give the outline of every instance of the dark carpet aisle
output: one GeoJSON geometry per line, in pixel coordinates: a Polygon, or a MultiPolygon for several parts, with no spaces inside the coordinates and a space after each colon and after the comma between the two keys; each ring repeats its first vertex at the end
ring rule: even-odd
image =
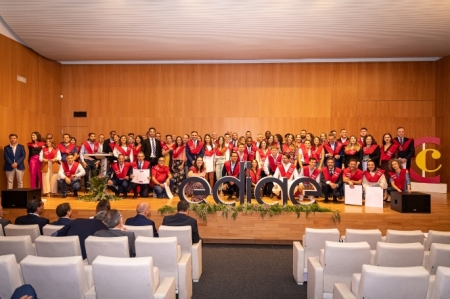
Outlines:
{"type": "Polygon", "coordinates": [[[302,286],[298,286],[293,279],[292,250],[292,246],[268,245],[236,245],[214,244],[203,244],[203,273],[199,282],[193,284],[193,299],[226,299],[231,298],[235,299],[268,298],[306,298],[306,284],[302,286]]]}

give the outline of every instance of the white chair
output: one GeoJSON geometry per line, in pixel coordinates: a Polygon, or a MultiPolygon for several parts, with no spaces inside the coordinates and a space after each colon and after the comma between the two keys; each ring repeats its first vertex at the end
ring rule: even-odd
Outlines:
{"type": "Polygon", "coordinates": [[[85,241],[85,245],[87,258],[89,266],[94,261],[97,256],[101,255],[111,257],[117,257],[130,258],[129,251],[128,237],[124,236],[116,237],[103,237],[89,236],[85,241]]]}
{"type": "Polygon", "coordinates": [[[295,280],[297,284],[302,285],[307,279],[307,261],[309,257],[320,257],[320,250],[325,247],[325,241],[333,241],[338,242],[340,234],[338,229],[322,229],[306,228],[304,233],[301,245],[298,241],[293,242],[293,275],[295,280]]]}
{"type": "Polygon", "coordinates": [[[40,236],[35,240],[35,244],[37,256],[46,257],[58,257],[77,256],[81,256],[81,252],[79,240],[79,237],[75,235],[75,236],[54,237],[48,236],[40,236]]]}
{"type": "Polygon", "coordinates": [[[15,256],[12,254],[4,255],[0,256],[0,298],[11,298],[11,296],[14,292],[17,287],[23,285],[22,277],[19,270],[15,256]]]}
{"type": "Polygon", "coordinates": [[[426,298],[429,282],[430,275],[422,266],[416,267],[381,267],[370,265],[363,265],[361,275],[361,279],[360,283],[355,285],[355,281],[353,279],[351,289],[345,284],[334,284],[333,299],[357,299],[368,298],[397,299],[401,298],[416,299],[422,299],[426,298]]]}
{"type": "Polygon", "coordinates": [[[422,244],[424,244],[424,240],[425,238],[423,232],[419,230],[407,231],[394,230],[388,229],[386,234],[385,241],[385,242],[392,243],[413,243],[418,242],[422,244]]]}
{"type": "Polygon", "coordinates": [[[59,230],[65,226],[63,225],[54,225],[48,224],[43,227],[43,235],[46,236],[50,236],[55,232],[59,230]]]}
{"type": "Polygon", "coordinates": [[[362,264],[368,264],[370,259],[370,245],[366,242],[343,243],[326,241],[324,250],[320,258],[314,257],[309,257],[307,266],[308,270],[307,299],[319,299],[332,297],[333,289],[335,283],[342,283],[350,288],[353,274],[361,271],[362,264]]]}
{"type": "Polygon", "coordinates": [[[4,236],[4,233],[3,228],[0,224],[0,236],[4,236]]]}
{"type": "Polygon", "coordinates": [[[431,247],[431,244],[435,243],[446,244],[450,244],[450,232],[446,231],[440,231],[430,230],[425,241],[424,246],[426,251],[429,251],[431,247]]]}
{"type": "Polygon", "coordinates": [[[417,242],[415,243],[392,243],[378,242],[376,252],[375,250],[371,251],[371,264],[373,265],[387,267],[409,267],[422,266],[424,257],[423,245],[417,242]]]}
{"type": "Polygon", "coordinates": [[[450,291],[450,268],[448,267],[443,267],[441,266],[437,268],[434,284],[431,290],[429,291],[431,299],[446,299],[449,297],[450,291]]]}
{"type": "Polygon", "coordinates": [[[179,299],[192,298],[192,275],[191,254],[185,253],[179,257],[177,237],[153,238],[139,236],[135,241],[136,251],[136,257],[153,257],[153,265],[159,269],[160,277],[162,280],[166,277],[175,277],[176,288],[179,299]]]}
{"type": "Polygon", "coordinates": [[[148,298],[175,299],[175,279],[172,277],[165,277],[160,284],[159,279],[154,275],[159,275],[156,267],[153,267],[153,257],[119,258],[100,256],[92,263],[95,286],[90,289],[84,299],[99,299],[103,298],[107,299],[140,298],[148,298]]]}
{"type": "Polygon", "coordinates": [[[27,256],[20,264],[23,277],[24,283],[32,285],[36,292],[38,298],[54,299],[69,298],[76,298],[83,299],[86,293],[93,284],[92,267],[83,265],[82,256],[66,257],[47,257],[27,256]]]}
{"type": "Polygon", "coordinates": [[[181,247],[182,254],[187,253],[191,254],[192,260],[192,278],[194,282],[198,282],[202,274],[202,243],[201,239],[198,243],[192,244],[192,235],[190,226],[167,226],[161,225],[158,231],[159,237],[178,237],[178,243],[181,247]]]}
{"type": "Polygon", "coordinates": [[[450,244],[445,244],[433,243],[429,252],[425,252],[424,265],[427,270],[432,275],[436,274],[437,268],[441,266],[444,267],[450,267],[450,244]]]}
{"type": "Polygon", "coordinates": [[[18,263],[20,263],[23,259],[29,255],[36,255],[34,244],[32,244],[30,235],[24,236],[6,236],[0,238],[0,255],[14,254],[18,263]]]}
{"type": "Polygon", "coordinates": [[[371,249],[371,250],[375,250],[378,242],[382,241],[382,234],[380,230],[378,229],[346,229],[345,234],[345,236],[340,237],[346,242],[366,242],[370,245],[371,249]]]}
{"type": "Polygon", "coordinates": [[[34,243],[35,239],[40,235],[39,225],[35,224],[31,225],[20,225],[10,224],[4,227],[6,236],[22,236],[29,235],[31,238],[32,243],[34,243]]]}
{"type": "Polygon", "coordinates": [[[152,225],[142,226],[136,226],[124,225],[124,226],[128,231],[136,233],[135,234],[136,239],[138,236],[149,237],[154,237],[153,231],[153,227],[152,225]]]}

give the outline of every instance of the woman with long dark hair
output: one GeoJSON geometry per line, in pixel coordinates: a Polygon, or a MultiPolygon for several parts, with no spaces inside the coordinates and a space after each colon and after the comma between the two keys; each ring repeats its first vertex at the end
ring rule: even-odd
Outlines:
{"type": "MultiPolygon", "coordinates": [[[[198,156],[195,160],[195,163],[191,166],[189,170],[188,177],[200,177],[204,179],[206,178],[206,168],[202,157],[198,156]]],[[[199,196],[193,196],[193,191],[196,189],[204,189],[204,188],[201,183],[196,182],[191,183],[193,182],[187,184],[185,188],[185,192],[188,197],[191,197],[191,201],[193,201],[197,202],[202,200],[206,198],[207,197],[203,195],[199,196]]]]}
{"type": "MultiPolygon", "coordinates": [[[[228,147],[223,136],[219,136],[217,140],[217,144],[214,149],[215,150],[214,159],[214,167],[216,176],[216,180],[219,180],[222,176],[222,172],[224,164],[226,160],[226,155],[228,148],[228,147]]],[[[219,188],[220,193],[222,193],[221,189],[221,185],[219,188]]]]}
{"type": "Polygon", "coordinates": [[[30,184],[32,189],[38,188],[42,188],[42,181],[41,162],[39,159],[39,155],[41,151],[45,144],[42,140],[40,132],[32,132],[31,137],[31,142],[27,143],[29,151],[28,161],[30,173],[30,184]]]}
{"type": "Polygon", "coordinates": [[[185,146],[184,144],[181,136],[177,136],[175,142],[175,148],[172,155],[173,161],[172,170],[174,182],[174,193],[178,194],[181,183],[185,178],[185,172],[184,168],[186,160],[185,146]]]}
{"type": "Polygon", "coordinates": [[[214,144],[213,144],[211,136],[209,134],[205,134],[204,139],[204,155],[203,160],[206,170],[206,174],[205,178],[209,183],[211,187],[212,188],[214,184],[214,167],[215,151],[214,144]]]}
{"type": "Polygon", "coordinates": [[[367,135],[364,137],[363,146],[363,152],[362,169],[364,172],[367,168],[367,161],[370,160],[374,161],[376,165],[379,165],[380,155],[380,149],[372,135],[367,135]]]}
{"type": "Polygon", "coordinates": [[[120,135],[119,145],[115,145],[113,149],[113,154],[116,158],[117,157],[121,154],[124,155],[125,159],[125,161],[129,162],[133,162],[134,161],[134,157],[133,150],[132,148],[128,146],[127,136],[123,135],[121,137],[120,135]]]}

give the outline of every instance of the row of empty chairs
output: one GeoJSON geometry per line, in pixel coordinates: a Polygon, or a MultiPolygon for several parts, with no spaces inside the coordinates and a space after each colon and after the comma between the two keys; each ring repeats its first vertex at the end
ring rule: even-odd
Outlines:
{"type": "Polygon", "coordinates": [[[160,280],[159,268],[153,266],[153,257],[143,257],[132,259],[98,256],[91,266],[84,265],[81,256],[50,258],[46,257],[28,256],[20,262],[20,269],[14,255],[2,255],[0,259],[0,298],[10,298],[15,289],[25,283],[33,286],[39,298],[56,299],[64,298],[71,299],[120,298],[160,298],[175,299],[175,278],[166,276],[160,280]]]}

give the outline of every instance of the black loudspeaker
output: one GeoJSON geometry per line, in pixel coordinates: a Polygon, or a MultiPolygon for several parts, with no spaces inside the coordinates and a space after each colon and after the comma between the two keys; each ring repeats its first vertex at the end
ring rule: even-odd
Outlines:
{"type": "Polygon", "coordinates": [[[400,193],[398,192],[391,192],[391,209],[401,213],[431,213],[431,205],[430,194],[427,194],[419,192],[413,192],[409,193],[405,192],[400,193]]]}
{"type": "Polygon", "coordinates": [[[3,208],[26,208],[28,201],[34,199],[41,199],[41,189],[21,188],[16,188],[18,189],[2,190],[2,204],[3,208]]]}

